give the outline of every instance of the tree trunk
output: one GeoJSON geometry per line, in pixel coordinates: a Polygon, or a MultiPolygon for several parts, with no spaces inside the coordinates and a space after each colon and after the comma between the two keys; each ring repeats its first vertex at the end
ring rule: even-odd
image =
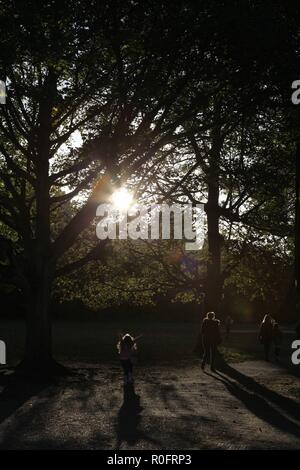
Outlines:
{"type": "Polygon", "coordinates": [[[220,162],[221,152],[223,140],[221,134],[221,128],[218,122],[220,115],[220,107],[218,103],[215,108],[216,124],[212,131],[212,144],[210,158],[210,162],[207,176],[208,178],[208,200],[206,206],[207,221],[208,241],[208,255],[207,268],[205,305],[206,311],[213,311],[219,314],[220,305],[222,294],[221,259],[221,239],[219,231],[219,219],[220,215],[219,204],[219,182],[220,162]]]}
{"type": "Polygon", "coordinates": [[[300,297],[300,142],[298,142],[296,149],[296,196],[295,219],[295,279],[297,300],[299,303],[300,297]]]}
{"type": "Polygon", "coordinates": [[[32,371],[38,370],[42,372],[48,369],[52,362],[52,348],[50,308],[51,291],[54,268],[54,262],[51,249],[50,226],[50,189],[49,170],[51,124],[51,114],[56,93],[57,77],[51,68],[44,82],[44,91],[39,104],[37,139],[37,157],[34,161],[34,171],[36,178],[35,186],[36,206],[35,229],[35,238],[32,244],[32,251],[29,263],[29,294],[25,359],[26,367],[32,371]]]}
{"type": "Polygon", "coordinates": [[[27,331],[25,357],[26,366],[32,369],[39,369],[44,367],[48,367],[52,360],[52,342],[51,327],[50,308],[51,278],[47,272],[47,268],[43,268],[40,272],[40,276],[34,276],[32,282],[27,319],[27,331]]]}
{"type": "Polygon", "coordinates": [[[206,211],[207,215],[208,245],[207,277],[206,280],[206,290],[205,305],[206,311],[214,311],[218,314],[221,300],[221,292],[222,288],[221,275],[221,254],[219,226],[218,187],[214,184],[209,186],[209,190],[207,207],[206,211]]]}

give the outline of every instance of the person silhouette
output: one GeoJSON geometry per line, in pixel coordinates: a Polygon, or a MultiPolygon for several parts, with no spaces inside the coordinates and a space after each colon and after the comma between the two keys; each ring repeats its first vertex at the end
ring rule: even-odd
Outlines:
{"type": "Polygon", "coordinates": [[[210,357],[210,362],[211,370],[214,371],[215,369],[215,359],[217,347],[221,342],[220,325],[220,321],[215,318],[215,312],[208,312],[202,323],[201,329],[202,343],[204,352],[201,367],[204,371],[206,363],[208,363],[210,357]]]}
{"type": "Polygon", "coordinates": [[[134,338],[134,337],[127,333],[126,335],[120,334],[118,343],[117,344],[117,348],[119,355],[124,374],[124,385],[133,384],[133,367],[137,360],[137,346],[136,341],[142,337],[142,335],[134,338]]]}
{"type": "Polygon", "coordinates": [[[269,355],[271,344],[273,340],[273,321],[272,317],[268,314],[266,314],[260,326],[259,333],[259,340],[261,344],[262,344],[264,348],[265,360],[269,362],[269,355]]]}

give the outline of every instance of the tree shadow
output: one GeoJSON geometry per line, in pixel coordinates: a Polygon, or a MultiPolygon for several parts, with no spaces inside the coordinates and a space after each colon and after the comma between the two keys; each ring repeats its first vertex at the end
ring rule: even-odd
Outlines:
{"type": "MultiPolygon", "coordinates": [[[[72,428],[74,419],[78,410],[78,403],[85,407],[93,391],[88,388],[92,375],[87,373],[88,380],[80,379],[75,370],[73,374],[68,374],[68,380],[53,377],[40,380],[26,379],[11,369],[0,374],[0,424],[3,423],[3,427],[0,431],[0,449],[47,449],[51,450],[58,449],[96,449],[108,446],[108,440],[98,428],[97,423],[92,428],[90,424],[83,422],[85,427],[83,434],[78,431],[80,424],[72,428]],[[48,421],[54,411],[56,401],[61,401],[65,421],[48,426],[48,421]],[[70,400],[62,400],[65,390],[71,388],[73,384],[77,392],[70,400]],[[69,422],[71,426],[67,425],[71,432],[65,433],[60,431],[60,427],[69,422]],[[84,393],[87,387],[88,393],[84,393]]],[[[97,403],[91,411],[99,410],[97,403]]]]}
{"type": "Polygon", "coordinates": [[[27,380],[18,374],[15,370],[10,368],[1,371],[0,374],[0,424],[18,410],[26,402],[34,396],[38,395],[48,384],[44,381],[42,382],[27,380]]]}
{"type": "Polygon", "coordinates": [[[123,403],[118,413],[117,432],[117,441],[116,448],[119,449],[124,441],[131,446],[135,445],[138,441],[143,440],[150,442],[154,444],[159,444],[158,441],[146,435],[139,427],[142,419],[141,414],[143,408],[140,403],[140,396],[135,393],[134,384],[129,384],[124,386],[123,393],[123,403]]]}
{"type": "Polygon", "coordinates": [[[256,416],[270,425],[282,432],[291,434],[300,439],[300,404],[289,398],[283,396],[265,386],[258,383],[252,378],[243,374],[229,365],[223,360],[217,371],[210,373],[206,372],[204,373],[223,383],[230,393],[245,405],[248,410],[256,416]]]}
{"type": "Polygon", "coordinates": [[[188,412],[193,410],[193,408],[187,399],[180,394],[174,384],[160,384],[158,392],[163,402],[165,407],[170,409],[175,408],[175,409],[179,408],[188,412]]]}

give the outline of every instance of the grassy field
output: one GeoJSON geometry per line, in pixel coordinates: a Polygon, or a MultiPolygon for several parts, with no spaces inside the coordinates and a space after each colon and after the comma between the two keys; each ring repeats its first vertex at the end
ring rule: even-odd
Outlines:
{"type": "MultiPolygon", "coordinates": [[[[135,335],[143,334],[139,347],[139,362],[153,364],[175,362],[194,362],[197,358],[195,347],[198,337],[199,325],[194,323],[162,323],[136,322],[117,323],[91,322],[56,322],[53,326],[53,344],[55,358],[60,361],[90,363],[101,363],[117,361],[116,344],[119,332],[129,332],[135,335]]],[[[228,340],[224,339],[220,348],[221,352],[230,363],[263,358],[262,348],[257,339],[257,325],[241,325],[235,324],[228,340]]],[[[0,322],[0,338],[6,342],[7,350],[7,363],[13,365],[21,359],[24,347],[25,330],[23,322],[0,322]]],[[[282,348],[282,358],[290,357],[291,350],[290,346],[294,337],[293,326],[283,327],[284,337],[282,348]]]]}

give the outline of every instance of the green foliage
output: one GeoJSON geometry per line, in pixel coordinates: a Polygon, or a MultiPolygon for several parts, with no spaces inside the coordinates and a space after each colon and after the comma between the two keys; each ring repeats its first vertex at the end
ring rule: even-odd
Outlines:
{"type": "Polygon", "coordinates": [[[201,302],[207,289],[207,266],[211,251],[206,239],[203,250],[192,254],[184,252],[182,245],[173,241],[160,243],[122,242],[100,244],[95,235],[94,215],[97,203],[108,199],[115,187],[125,183],[143,202],[204,202],[209,216],[217,210],[222,278],[226,289],[237,290],[252,299],[265,299],[273,295],[281,302],[288,287],[292,263],[294,211],[294,162],[295,142],[298,138],[298,112],[287,109],[288,93],[299,63],[297,48],[299,29],[293,10],[282,2],[256,1],[145,2],[76,1],[64,2],[48,1],[40,3],[31,0],[27,2],[5,2],[0,13],[1,68],[8,85],[8,106],[1,107],[0,136],[0,234],[3,238],[1,281],[27,292],[33,292],[41,277],[38,268],[46,266],[54,283],[54,295],[62,300],[79,298],[93,308],[124,304],[143,305],[156,303],[162,297],[172,301],[201,302]],[[212,187],[217,187],[217,207],[212,210],[207,206],[212,187]],[[220,144],[216,153],[215,144],[217,130],[220,134],[220,144]]]}

